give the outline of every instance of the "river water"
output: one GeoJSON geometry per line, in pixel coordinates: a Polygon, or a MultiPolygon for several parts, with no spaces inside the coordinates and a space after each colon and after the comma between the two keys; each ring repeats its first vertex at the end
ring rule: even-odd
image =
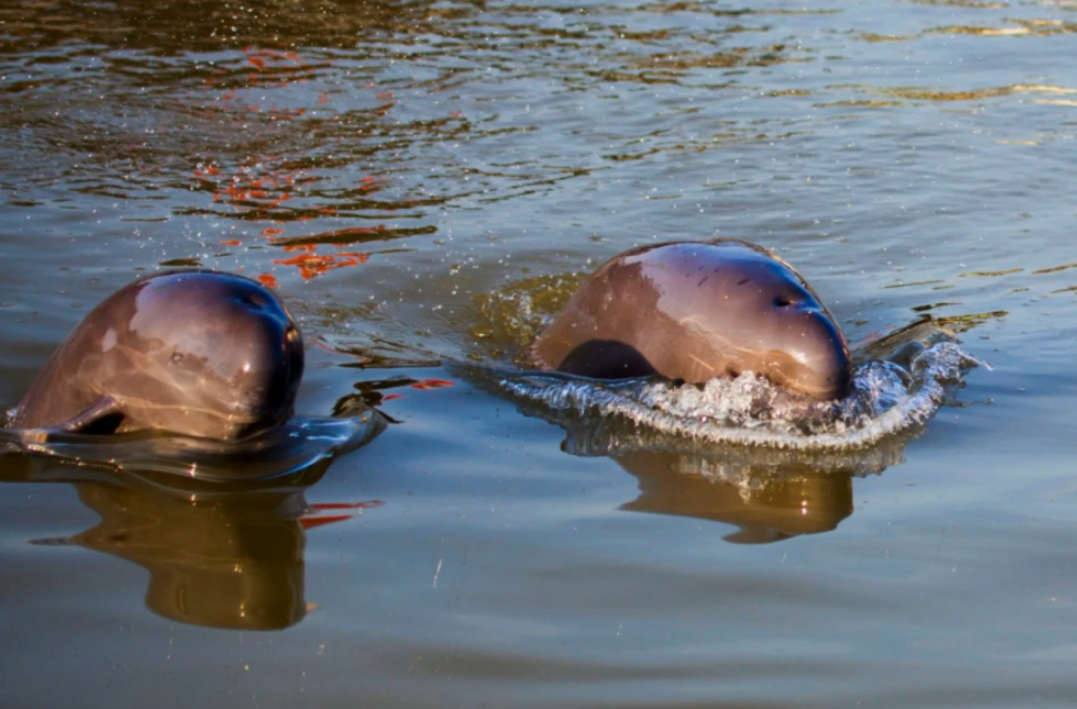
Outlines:
{"type": "Polygon", "coordinates": [[[183,265],[242,271],[276,289],[300,322],[309,346],[300,412],[318,417],[365,401],[396,421],[364,448],[272,483],[213,487],[10,454],[0,459],[0,705],[14,707],[615,707],[1071,706],[1077,698],[1077,481],[1074,454],[1077,275],[1072,167],[1077,164],[1077,4],[1071,0],[869,0],[571,3],[285,0],[260,2],[2,2],[0,7],[0,403],[13,406],[54,347],[96,303],[140,274],[183,265]],[[949,387],[941,410],[889,447],[826,466],[761,451],[608,449],[463,374],[460,365],[506,368],[582,277],[618,251],[653,240],[740,237],[772,248],[808,278],[857,347],[928,319],[983,363],[949,387]]]}

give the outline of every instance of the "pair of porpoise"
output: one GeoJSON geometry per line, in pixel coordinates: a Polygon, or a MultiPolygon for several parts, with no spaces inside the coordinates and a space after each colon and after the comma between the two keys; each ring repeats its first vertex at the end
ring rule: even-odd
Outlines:
{"type": "MultiPolygon", "coordinates": [[[[291,418],[304,360],[302,338],[292,317],[272,293],[257,282],[236,275],[200,270],[157,273],[125,286],[96,307],[54,352],[10,417],[10,426],[102,434],[157,429],[203,438],[238,440],[284,423],[291,418]]],[[[722,239],[705,242],[672,242],[634,248],[613,258],[583,282],[565,309],[536,340],[530,352],[534,366],[603,380],[655,375],[696,383],[749,371],[816,401],[845,397],[850,384],[850,360],[843,334],[814,292],[792,267],[763,248],[739,240],[722,239]]]]}

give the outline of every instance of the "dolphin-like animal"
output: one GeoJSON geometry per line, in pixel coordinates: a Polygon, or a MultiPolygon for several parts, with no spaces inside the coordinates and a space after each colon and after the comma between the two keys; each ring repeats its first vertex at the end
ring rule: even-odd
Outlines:
{"type": "Polygon", "coordinates": [[[205,270],[185,270],[156,273],[123,287],[91,311],[53,353],[11,415],[7,425],[18,428],[52,428],[85,433],[117,433],[155,429],[203,438],[240,439],[290,420],[304,365],[303,341],[297,325],[280,301],[260,283],[237,275],[205,270]]]}
{"type": "Polygon", "coordinates": [[[653,375],[699,383],[718,377],[735,377],[748,370],[763,376],[776,384],[820,401],[843,398],[850,388],[850,358],[847,343],[837,323],[805,280],[788,264],[764,248],[737,239],[718,239],[704,242],[669,242],[635,248],[614,257],[583,282],[561,314],[540,334],[530,350],[532,364],[539,368],[603,379],[629,378],[653,375]]]}

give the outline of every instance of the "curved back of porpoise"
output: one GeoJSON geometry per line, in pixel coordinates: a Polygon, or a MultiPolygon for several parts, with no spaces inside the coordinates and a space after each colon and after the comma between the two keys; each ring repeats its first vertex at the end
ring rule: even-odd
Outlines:
{"type": "Polygon", "coordinates": [[[286,421],[292,414],[303,367],[302,337],[291,317],[273,294],[256,282],[232,274],[193,270],[158,273],[123,287],[95,308],[58,347],[31,385],[9,423],[17,427],[41,427],[100,433],[155,429],[208,438],[238,438],[286,421]]]}
{"type": "Polygon", "coordinates": [[[563,311],[541,335],[531,349],[535,366],[597,378],[614,379],[658,374],[695,383],[752,371],[778,384],[820,400],[839,398],[846,394],[850,378],[848,347],[839,328],[808,284],[790,266],[766,250],[741,240],[725,239],[706,242],[672,242],[641,247],[622,253],[603,265],[582,284],[563,311]]]}

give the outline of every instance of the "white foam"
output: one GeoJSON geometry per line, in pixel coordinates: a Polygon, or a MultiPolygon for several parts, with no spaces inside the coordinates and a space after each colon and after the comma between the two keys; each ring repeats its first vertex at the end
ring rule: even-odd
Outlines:
{"type": "Polygon", "coordinates": [[[683,385],[656,379],[621,382],[600,382],[544,372],[502,372],[495,377],[494,388],[511,398],[538,408],[533,413],[571,428],[580,421],[612,418],[633,424],[637,430],[699,442],[809,452],[835,452],[867,448],[926,422],[945,400],[947,388],[960,382],[965,371],[982,363],[952,342],[941,342],[926,348],[912,360],[909,372],[890,362],[870,361],[855,367],[852,392],[841,402],[809,403],[749,372],[733,380],[714,379],[703,386],[683,385]]]}

